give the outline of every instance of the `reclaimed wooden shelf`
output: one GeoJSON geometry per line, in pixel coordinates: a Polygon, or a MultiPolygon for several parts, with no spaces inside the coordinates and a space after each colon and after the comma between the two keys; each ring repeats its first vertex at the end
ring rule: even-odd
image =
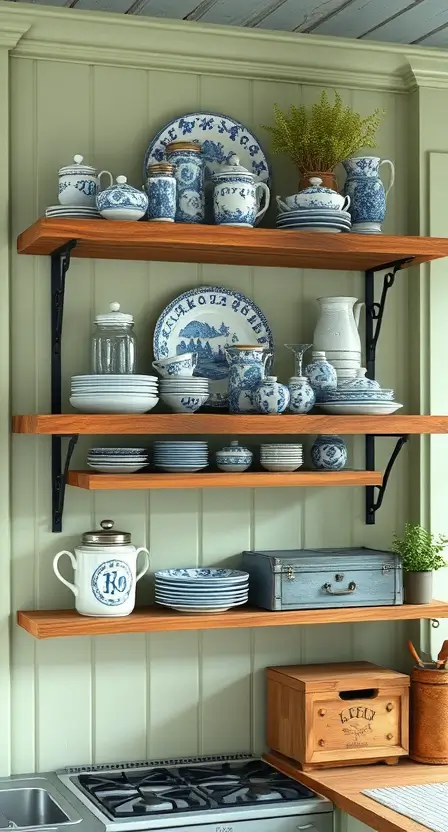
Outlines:
{"type": "Polygon", "coordinates": [[[186,614],[153,606],[135,610],[131,615],[120,618],[98,618],[81,616],[74,610],[17,611],[18,624],[38,639],[72,636],[130,633],[158,632],[188,630],[199,630],[321,624],[395,620],[448,618],[448,603],[435,600],[429,604],[370,607],[363,607],[275,612],[249,607],[241,607],[219,614],[186,614]]]}
{"type": "Polygon", "coordinates": [[[73,414],[43,414],[19,415],[13,417],[13,432],[25,434],[67,435],[80,434],[126,434],[130,435],[173,434],[279,435],[304,434],[341,434],[345,435],[386,434],[448,434],[448,416],[403,415],[381,416],[365,416],[296,415],[288,414],[277,415],[189,414],[98,415],[73,414]]]}
{"type": "Polygon", "coordinates": [[[156,472],[128,474],[116,474],[96,473],[89,471],[69,471],[67,481],[69,485],[90,490],[103,490],[170,489],[256,487],[321,487],[382,485],[383,475],[378,471],[354,470],[328,471],[301,471],[291,472],[250,471],[233,473],[227,472],[212,472],[178,473],[156,472]]]}
{"type": "Polygon", "coordinates": [[[71,255],[75,257],[126,260],[144,260],[258,266],[293,267],[339,270],[370,270],[408,258],[413,265],[448,256],[448,239],[436,238],[349,234],[340,235],[258,228],[252,229],[207,225],[130,222],[110,222],[103,220],[40,219],[18,237],[17,246],[18,253],[34,255],[49,255],[72,240],[78,241],[71,255]]]}
{"type": "Polygon", "coordinates": [[[340,767],[320,771],[304,772],[300,770],[296,762],[276,752],[271,751],[263,755],[264,759],[278,770],[332,801],[337,807],[378,832],[428,832],[428,828],[395,811],[384,806],[362,793],[366,789],[429,784],[448,782],[448,765],[428,765],[417,763],[407,759],[401,759],[398,764],[393,766],[383,765],[340,767]]]}

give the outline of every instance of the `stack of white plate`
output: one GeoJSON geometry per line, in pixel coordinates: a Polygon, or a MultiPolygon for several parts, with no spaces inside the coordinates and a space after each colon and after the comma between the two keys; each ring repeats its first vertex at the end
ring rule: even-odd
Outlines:
{"type": "Polygon", "coordinates": [[[328,361],[332,364],[336,371],[337,376],[339,380],[343,381],[356,378],[358,370],[361,366],[361,352],[357,351],[331,350],[325,350],[325,355],[328,361]]]}
{"type": "Polygon", "coordinates": [[[202,377],[176,376],[178,377],[168,377],[159,379],[160,393],[160,397],[174,412],[185,413],[183,412],[191,413],[196,411],[206,402],[209,397],[209,382],[208,378],[202,377]]]}
{"type": "Polygon", "coordinates": [[[208,466],[208,446],[206,441],[156,441],[154,444],[154,465],[158,468],[170,473],[189,473],[200,471],[208,466]]]}
{"type": "Polygon", "coordinates": [[[149,464],[149,453],[147,449],[143,448],[115,448],[90,448],[87,461],[89,468],[97,472],[106,473],[127,473],[131,474],[140,470],[149,464]]]}
{"type": "Polygon", "coordinates": [[[214,613],[223,612],[232,607],[238,606],[248,603],[249,574],[243,571],[221,568],[179,568],[156,571],[155,576],[155,599],[158,604],[183,612],[198,613],[214,613]]]}
{"type": "Polygon", "coordinates": [[[325,208],[315,209],[310,208],[306,209],[296,209],[282,212],[277,215],[277,228],[282,229],[337,233],[348,232],[351,230],[351,215],[346,211],[337,210],[325,208]]]}
{"type": "Polygon", "coordinates": [[[260,459],[262,467],[269,471],[278,472],[291,472],[296,470],[303,465],[303,444],[272,443],[261,445],[260,454],[260,459]]]}
{"type": "Polygon", "coordinates": [[[85,413],[122,413],[127,414],[148,412],[158,403],[158,381],[156,376],[128,374],[108,374],[102,375],[92,374],[73,376],[71,380],[71,391],[70,404],[76,409],[85,413]]]}
{"type": "Polygon", "coordinates": [[[48,218],[52,217],[55,218],[67,218],[90,219],[102,219],[96,207],[82,206],[53,205],[48,207],[45,212],[45,216],[48,218]]]}

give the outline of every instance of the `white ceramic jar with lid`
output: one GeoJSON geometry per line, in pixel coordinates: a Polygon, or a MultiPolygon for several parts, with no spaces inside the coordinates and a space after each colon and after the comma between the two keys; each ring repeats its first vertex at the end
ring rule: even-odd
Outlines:
{"type": "Polygon", "coordinates": [[[103,170],[98,175],[95,168],[89,165],[83,164],[83,155],[75,155],[73,164],[60,168],[59,173],[59,177],[58,198],[61,205],[72,206],[86,206],[95,207],[97,194],[99,193],[101,186],[101,178],[103,174],[108,176],[112,185],[113,179],[112,175],[109,171],[103,170]]]}
{"type": "Polygon", "coordinates": [[[75,606],[78,613],[86,616],[113,617],[129,615],[134,610],[136,582],[145,574],[149,567],[149,551],[143,547],[137,548],[132,544],[130,533],[114,530],[114,521],[104,520],[100,523],[101,529],[85,532],[82,536],[82,544],[74,548],[74,553],[64,550],[58,553],[53,560],[53,569],[58,579],[72,591],[75,596],[75,606]],[[74,584],[63,577],[59,571],[58,562],[62,555],[68,555],[74,571],[74,584]],[[137,573],[137,558],[140,553],[144,553],[144,565],[137,573]]]}
{"type": "Polygon", "coordinates": [[[229,445],[222,448],[216,452],[216,462],[219,469],[226,472],[242,472],[248,469],[252,463],[253,455],[251,451],[247,448],[239,445],[238,440],[232,440],[229,445]]]}
{"type": "Polygon", "coordinates": [[[108,313],[95,315],[95,329],[92,341],[92,372],[96,374],[132,374],[136,373],[137,353],[136,337],[133,331],[134,321],[132,314],[120,312],[120,306],[119,302],[112,302],[108,313]]]}

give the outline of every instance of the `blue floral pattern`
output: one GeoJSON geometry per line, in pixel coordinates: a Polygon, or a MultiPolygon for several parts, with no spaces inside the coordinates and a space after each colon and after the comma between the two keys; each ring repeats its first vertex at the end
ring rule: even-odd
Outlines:
{"type": "Polygon", "coordinates": [[[174,221],[176,213],[176,181],[175,177],[163,175],[164,176],[152,176],[148,178],[145,188],[148,198],[148,219],[160,219],[174,221]]]}
{"type": "Polygon", "coordinates": [[[356,231],[356,225],[363,223],[376,223],[380,232],[380,224],[384,221],[386,210],[386,194],[384,186],[379,176],[380,159],[376,157],[354,157],[342,162],[347,174],[342,194],[350,196],[351,202],[349,210],[352,218],[352,230],[356,231]]]}
{"type": "Polygon", "coordinates": [[[301,380],[297,380],[293,381],[291,380],[289,385],[290,397],[289,410],[293,413],[300,414],[304,414],[310,411],[314,405],[316,400],[315,394],[307,378],[302,378],[301,380]]]}
{"type": "Polygon", "coordinates": [[[254,399],[254,395],[263,380],[266,361],[269,353],[264,350],[236,349],[226,349],[226,354],[229,365],[228,393],[229,397],[229,411],[235,413],[247,413],[256,411],[257,407],[254,399]]]}
{"type": "Polygon", "coordinates": [[[347,449],[345,443],[339,436],[331,435],[322,435],[317,438],[312,446],[311,453],[312,462],[315,468],[326,470],[340,470],[347,464],[347,449]]]}
{"type": "Polygon", "coordinates": [[[324,401],[328,391],[335,390],[337,386],[337,377],[336,370],[324,357],[313,357],[313,361],[306,368],[305,373],[314,392],[317,402],[324,401]]]}
{"type": "Polygon", "coordinates": [[[204,219],[204,171],[202,154],[193,150],[173,149],[167,155],[167,160],[175,167],[175,177],[177,184],[175,221],[186,223],[202,223],[204,219]]]}
{"type": "Polygon", "coordinates": [[[290,399],[290,393],[288,388],[284,385],[280,384],[275,380],[270,380],[268,377],[256,390],[253,397],[256,407],[260,413],[269,414],[278,414],[282,413],[287,409],[290,399]]]}

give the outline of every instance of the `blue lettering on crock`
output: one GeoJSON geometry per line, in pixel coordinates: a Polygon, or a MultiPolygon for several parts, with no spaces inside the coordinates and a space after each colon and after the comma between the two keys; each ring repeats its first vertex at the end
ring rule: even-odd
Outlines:
{"type": "Polygon", "coordinates": [[[100,564],[92,575],[91,584],[92,591],[96,599],[108,606],[116,606],[124,603],[129,598],[133,583],[133,579],[131,570],[127,563],[123,561],[114,559],[100,564]]]}

